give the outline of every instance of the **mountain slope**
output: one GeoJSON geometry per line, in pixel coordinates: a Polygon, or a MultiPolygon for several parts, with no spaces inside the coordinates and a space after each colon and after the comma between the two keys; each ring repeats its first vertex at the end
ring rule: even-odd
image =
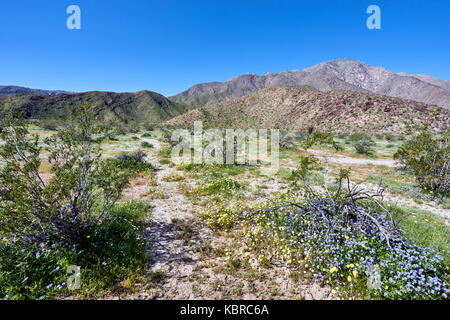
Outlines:
{"type": "Polygon", "coordinates": [[[311,86],[321,91],[336,90],[349,90],[353,91],[380,94],[414,100],[443,107],[450,109],[450,82],[422,75],[411,75],[404,73],[394,73],[382,67],[372,67],[361,62],[344,59],[340,59],[319,64],[301,71],[284,71],[280,73],[270,73],[263,75],[248,74],[231,79],[225,82],[215,82],[196,85],[181,93],[169,98],[174,101],[187,103],[201,106],[239,97],[264,88],[276,86],[311,86]]]}
{"type": "Polygon", "coordinates": [[[44,95],[54,95],[66,93],[66,94],[70,94],[70,92],[63,91],[59,90],[49,90],[33,89],[24,87],[16,86],[0,86],[0,96],[5,95],[9,95],[23,93],[41,94],[44,95]]]}
{"type": "MultiPolygon", "coordinates": [[[[226,128],[277,128],[287,130],[300,131],[312,127],[320,131],[331,128],[335,131],[347,132],[362,131],[389,132],[399,132],[403,130],[403,122],[411,116],[416,123],[424,121],[428,122],[433,118],[433,114],[438,108],[420,102],[385,96],[347,91],[331,91],[323,92],[307,88],[291,87],[270,87],[253,93],[246,96],[198,108],[165,122],[169,125],[182,126],[190,126],[197,120],[203,121],[205,127],[212,126],[226,128]]],[[[438,125],[450,125],[448,113],[443,112],[438,125]]]]}
{"type": "Polygon", "coordinates": [[[154,92],[146,91],[142,91],[135,93],[126,93],[98,92],[95,91],[76,94],[61,94],[50,96],[46,95],[20,94],[0,97],[0,101],[7,102],[9,98],[13,101],[7,104],[12,105],[14,109],[23,112],[24,116],[28,118],[53,119],[67,119],[71,114],[71,107],[84,103],[90,103],[95,106],[97,114],[103,119],[108,120],[116,119],[123,122],[136,121],[141,121],[158,123],[173,117],[187,111],[190,107],[184,104],[173,102],[161,95],[154,92]]]}

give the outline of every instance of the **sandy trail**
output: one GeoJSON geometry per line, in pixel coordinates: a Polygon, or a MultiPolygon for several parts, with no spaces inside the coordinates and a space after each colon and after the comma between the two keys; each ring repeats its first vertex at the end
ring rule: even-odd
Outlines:
{"type": "Polygon", "coordinates": [[[391,159],[365,159],[350,157],[345,156],[336,154],[331,155],[323,150],[307,150],[312,154],[323,157],[327,159],[331,162],[343,164],[349,164],[366,165],[371,164],[376,166],[381,165],[392,167],[396,166],[396,161],[391,159]]]}
{"type": "MultiPolygon", "coordinates": [[[[165,176],[176,171],[176,170],[164,164],[160,164],[155,154],[152,152],[148,154],[147,159],[155,167],[159,169],[156,173],[157,188],[164,193],[165,197],[162,199],[154,199],[151,201],[153,206],[152,215],[152,223],[147,232],[150,241],[153,245],[150,249],[152,252],[152,259],[150,271],[159,271],[165,269],[170,268],[170,262],[178,258],[183,249],[182,240],[176,239],[174,231],[174,222],[192,218],[192,204],[177,190],[177,182],[169,182],[162,180],[165,176]]],[[[150,139],[144,139],[154,146],[155,151],[159,150],[162,145],[158,140],[150,139]]]]}
{"type": "MultiPolygon", "coordinates": [[[[165,145],[156,139],[143,139],[154,146],[147,156],[147,160],[159,169],[156,173],[157,188],[163,191],[165,197],[149,200],[153,206],[150,225],[145,232],[149,243],[148,249],[151,256],[146,283],[137,284],[137,292],[126,296],[125,299],[225,299],[233,296],[236,289],[243,290],[238,296],[242,299],[255,299],[269,295],[269,291],[274,290],[273,283],[280,289],[284,289],[279,299],[289,299],[301,297],[305,299],[330,299],[331,289],[322,287],[316,284],[307,284],[293,283],[289,278],[288,269],[282,267],[267,271],[271,284],[265,280],[249,284],[237,275],[235,276],[219,271],[228,263],[222,258],[214,255],[201,253],[206,244],[212,248],[227,240],[212,233],[204,224],[197,215],[201,208],[194,205],[178,190],[179,182],[173,182],[163,181],[164,177],[175,172],[183,176],[183,173],[167,165],[160,163],[157,154],[158,150],[165,145]],[[186,242],[182,235],[188,229],[190,239],[186,242]],[[155,275],[162,275],[162,281],[154,281],[155,275]],[[222,284],[221,288],[216,287],[218,283],[222,284]]],[[[186,177],[181,183],[194,184],[195,180],[186,177]]],[[[139,186],[147,190],[149,186],[139,186]]],[[[272,191],[278,187],[268,189],[272,191]]],[[[119,299],[115,296],[110,299],[119,299]]]]}

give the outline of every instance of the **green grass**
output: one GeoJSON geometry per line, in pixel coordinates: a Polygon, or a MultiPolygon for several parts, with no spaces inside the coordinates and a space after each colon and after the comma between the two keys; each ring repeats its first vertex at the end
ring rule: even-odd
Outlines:
{"type": "MultiPolygon", "coordinates": [[[[450,251],[450,229],[444,222],[443,218],[427,211],[415,208],[402,206],[395,206],[394,204],[390,204],[390,208],[394,218],[400,218],[409,213],[409,216],[402,220],[401,224],[401,228],[405,231],[407,236],[414,240],[419,245],[430,248],[436,248],[440,250],[450,251]]],[[[450,253],[444,253],[446,266],[450,266],[450,253]]]]}
{"type": "MultiPolygon", "coordinates": [[[[430,191],[423,190],[420,186],[414,183],[409,182],[405,181],[398,181],[403,178],[401,176],[391,177],[387,177],[383,175],[382,180],[382,186],[391,193],[405,196],[410,198],[419,203],[428,202],[433,200],[442,205],[446,208],[449,206],[450,200],[448,197],[444,197],[444,198],[437,196],[430,191]]],[[[372,183],[379,184],[381,176],[369,175],[367,178],[368,181],[372,183]]]]}

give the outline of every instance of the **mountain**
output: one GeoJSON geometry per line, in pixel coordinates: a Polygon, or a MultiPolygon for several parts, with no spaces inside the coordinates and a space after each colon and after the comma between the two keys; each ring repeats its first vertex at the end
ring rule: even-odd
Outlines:
{"type": "Polygon", "coordinates": [[[158,93],[147,91],[142,91],[135,93],[124,93],[102,92],[95,91],[75,94],[39,95],[25,93],[0,97],[0,105],[2,101],[11,106],[16,110],[23,113],[24,117],[28,118],[49,119],[66,119],[72,114],[71,107],[85,103],[91,103],[96,109],[97,114],[104,120],[118,120],[125,123],[130,121],[159,123],[187,111],[191,107],[182,103],[173,102],[158,93]],[[8,102],[9,98],[13,101],[8,102]]]}
{"type": "Polygon", "coordinates": [[[0,86],[0,96],[5,95],[9,95],[23,93],[41,94],[44,95],[55,95],[64,93],[69,94],[71,93],[69,92],[58,90],[49,90],[33,89],[24,87],[16,86],[0,86]]]}
{"type": "Polygon", "coordinates": [[[264,88],[276,86],[311,86],[321,91],[338,90],[348,90],[366,93],[373,93],[408,99],[436,105],[450,109],[450,81],[441,80],[429,76],[400,73],[394,73],[382,67],[372,67],[362,62],[345,59],[340,59],[322,63],[303,70],[285,71],[278,73],[269,73],[262,75],[248,74],[233,78],[225,82],[215,82],[198,84],[179,94],[169,98],[174,101],[188,103],[192,105],[200,106],[240,97],[264,88]]]}
{"type": "Polygon", "coordinates": [[[430,123],[434,126],[450,126],[450,119],[447,112],[442,112],[439,121],[432,123],[433,113],[440,108],[419,102],[393,97],[349,91],[320,91],[306,87],[269,87],[245,96],[198,108],[176,117],[167,121],[167,125],[187,127],[191,127],[194,121],[202,121],[204,127],[239,128],[243,129],[256,128],[276,128],[293,131],[301,131],[311,127],[321,131],[331,128],[337,132],[369,131],[374,132],[401,132],[404,128],[404,121],[411,117],[415,123],[426,122],[430,123]]]}

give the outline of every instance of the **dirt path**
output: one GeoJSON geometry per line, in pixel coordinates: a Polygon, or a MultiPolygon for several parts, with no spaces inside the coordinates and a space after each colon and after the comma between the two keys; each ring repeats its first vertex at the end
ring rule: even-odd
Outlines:
{"type": "Polygon", "coordinates": [[[366,165],[371,164],[376,166],[380,165],[384,165],[389,167],[393,167],[396,165],[396,161],[391,159],[366,159],[350,157],[345,156],[337,154],[330,155],[330,154],[323,150],[307,150],[315,155],[317,155],[328,159],[328,161],[341,164],[349,164],[366,165]]]}
{"type": "MultiPolygon", "coordinates": [[[[154,299],[158,298],[189,299],[194,299],[188,278],[192,273],[196,261],[198,257],[195,251],[195,245],[201,238],[208,239],[210,235],[209,229],[195,222],[194,214],[197,209],[178,189],[178,182],[166,182],[163,178],[178,171],[165,164],[161,164],[156,154],[163,145],[160,141],[153,139],[143,139],[154,146],[153,151],[148,154],[147,159],[157,170],[155,176],[158,191],[162,196],[151,200],[152,206],[151,224],[146,233],[150,245],[148,249],[151,257],[148,273],[150,278],[160,285],[153,286],[153,282],[145,293],[140,293],[140,298],[154,299]]],[[[188,183],[193,183],[192,181],[184,180],[188,183]]]]}
{"type": "MultiPolygon", "coordinates": [[[[192,219],[192,204],[184,196],[180,194],[177,188],[177,182],[167,182],[162,178],[173,172],[177,171],[162,163],[161,165],[153,152],[148,155],[148,160],[155,167],[159,169],[156,173],[156,181],[159,191],[164,194],[164,198],[152,200],[153,209],[152,212],[152,225],[148,228],[147,232],[150,242],[154,244],[150,249],[152,252],[152,262],[150,268],[150,272],[159,271],[165,269],[170,268],[169,264],[173,259],[177,259],[181,254],[183,247],[182,241],[176,239],[174,228],[174,222],[177,222],[192,219]]],[[[151,139],[144,139],[154,146],[155,150],[160,150],[161,144],[159,141],[151,139]]]]}
{"type": "MultiPolygon", "coordinates": [[[[205,226],[199,215],[201,208],[193,204],[178,189],[179,183],[195,184],[195,181],[185,176],[185,180],[171,182],[165,181],[164,177],[175,172],[180,175],[184,173],[159,162],[157,152],[164,144],[157,140],[151,139],[143,139],[154,146],[146,158],[158,169],[155,179],[158,191],[165,196],[149,199],[153,207],[152,211],[151,224],[146,231],[149,244],[148,248],[151,258],[145,283],[137,284],[137,291],[122,298],[129,299],[267,299],[271,298],[280,299],[331,299],[331,289],[314,284],[298,283],[291,281],[288,269],[280,266],[269,269],[257,268],[253,271],[263,275],[260,280],[249,280],[243,271],[230,272],[228,260],[217,252],[230,249],[238,243],[229,243],[230,239],[225,235],[213,234],[211,230],[205,226]]],[[[144,184],[138,184],[130,194],[137,197],[150,188],[144,184]]],[[[275,191],[271,188],[267,191],[275,191]]]]}

